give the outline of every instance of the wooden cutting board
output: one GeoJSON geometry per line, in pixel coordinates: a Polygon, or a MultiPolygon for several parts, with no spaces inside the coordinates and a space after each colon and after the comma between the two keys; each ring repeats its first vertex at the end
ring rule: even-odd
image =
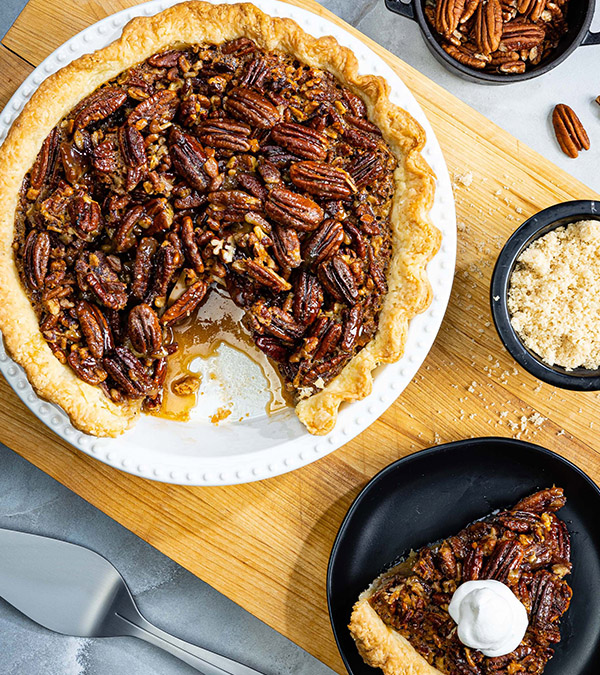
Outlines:
{"type": "MultiPolygon", "coordinates": [[[[195,488],[158,484],[128,475],[92,460],[58,439],[27,410],[3,379],[0,383],[0,440],[192,572],[343,674],[344,670],[329,625],[325,594],[326,565],[336,531],[354,496],[376,472],[394,460],[433,444],[475,436],[497,435],[523,438],[546,446],[571,459],[596,480],[600,480],[600,462],[595,446],[596,426],[600,426],[600,394],[558,391],[521,371],[500,344],[491,321],[488,298],[490,276],[496,256],[507,237],[527,217],[541,208],[569,199],[600,199],[598,195],[311,0],[294,2],[334,21],[365,41],[400,74],[426,112],[442,146],[455,186],[459,231],[458,260],[451,302],[440,333],[423,367],[396,403],[369,429],[330,456],[293,473],[258,483],[231,487],[195,488]]],[[[24,77],[52,51],[73,34],[110,13],[135,4],[135,0],[31,0],[0,46],[0,102],[3,106],[24,77]]]]}

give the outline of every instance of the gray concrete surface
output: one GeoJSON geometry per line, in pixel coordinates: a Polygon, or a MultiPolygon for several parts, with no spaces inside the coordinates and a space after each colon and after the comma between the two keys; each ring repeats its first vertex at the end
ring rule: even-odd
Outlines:
{"type": "MultiPolygon", "coordinates": [[[[0,444],[0,527],[46,535],[87,546],[108,558],[119,570],[130,587],[143,614],[160,627],[182,638],[250,665],[265,675],[333,675],[332,671],[295,645],[147,544],[4,446],[0,444]]],[[[31,621],[0,599],[0,675],[189,675],[198,672],[160,650],[133,638],[101,639],[86,640],[54,634],[31,621]]]]}
{"type": "MultiPolygon", "coordinates": [[[[331,671],[247,613],[0,444],[0,525],[53,536],[89,546],[109,558],[125,576],[147,617],[165,629],[218,652],[243,660],[267,675],[325,675],[331,671]]],[[[492,87],[463,82],[432,59],[415,23],[386,11],[382,0],[323,0],[324,5],[349,22],[595,190],[600,191],[599,153],[600,143],[600,108],[592,101],[600,92],[600,82],[597,75],[600,47],[581,47],[568,61],[544,77],[522,84],[492,87]],[[548,120],[554,104],[566,102],[578,112],[591,137],[592,149],[575,160],[567,159],[558,149],[548,120]]],[[[83,640],[55,635],[39,628],[0,600],[0,675],[183,675],[194,671],[155,649],[131,639],[83,640]]],[[[0,36],[4,35],[22,7],[24,0],[0,0],[0,36]]],[[[596,17],[593,26],[600,30],[600,18],[596,17]]]]}

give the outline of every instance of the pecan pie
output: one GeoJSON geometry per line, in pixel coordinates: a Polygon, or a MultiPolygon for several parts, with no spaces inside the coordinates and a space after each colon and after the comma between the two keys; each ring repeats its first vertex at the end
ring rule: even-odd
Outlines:
{"type": "Polygon", "coordinates": [[[381,668],[386,675],[488,675],[541,674],[560,640],[559,621],[570,605],[572,590],[563,578],[571,571],[569,534],[566,526],[555,514],[566,502],[562,488],[553,487],[526,497],[509,510],[498,512],[465,528],[455,536],[419,550],[402,563],[379,577],[361,597],[353,609],[350,629],[362,656],[368,664],[381,668]],[[495,580],[506,584],[525,607],[529,622],[524,638],[514,651],[504,656],[489,657],[462,644],[458,638],[455,624],[448,612],[448,604],[460,583],[484,579],[495,580]]]}
{"type": "Polygon", "coordinates": [[[189,1],[153,17],[133,19],[117,42],[64,68],[42,85],[13,126],[0,154],[1,199],[0,323],[9,352],[25,369],[38,394],[63,406],[77,426],[96,435],[120,433],[140,411],[160,409],[167,359],[177,348],[171,328],[190,317],[216,286],[224,289],[241,308],[256,345],[276,363],[283,381],[296,398],[298,416],[314,434],[332,429],[340,403],[364,397],[371,390],[373,367],[401,356],[409,320],[428,305],[431,295],[424,268],[439,244],[439,235],[427,219],[433,195],[433,175],[420,154],[425,133],[407,113],[389,103],[387,84],[379,77],[358,75],[355,56],[330,38],[312,39],[290,20],[270,18],[251,5],[214,5],[189,1]]]}

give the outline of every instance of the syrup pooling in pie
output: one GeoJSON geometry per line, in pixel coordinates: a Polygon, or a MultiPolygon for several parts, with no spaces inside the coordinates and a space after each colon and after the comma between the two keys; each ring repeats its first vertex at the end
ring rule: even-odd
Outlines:
{"type": "MultiPolygon", "coordinates": [[[[291,394],[285,390],[280,375],[273,362],[262,352],[256,349],[251,333],[242,322],[243,310],[235,306],[226,291],[216,288],[192,316],[174,325],[172,338],[178,345],[177,351],[170,356],[167,363],[167,372],[163,387],[163,401],[160,409],[153,414],[178,421],[188,422],[191,410],[195,407],[198,396],[202,394],[203,377],[214,379],[228,396],[234,396],[240,384],[226,379],[213,362],[208,373],[203,368],[204,376],[200,371],[198,359],[207,360],[218,355],[223,345],[242,353],[259,367],[265,382],[268,399],[264,408],[269,415],[293,405],[291,394]]],[[[252,386],[252,382],[243,382],[243,388],[252,386]]]]}
{"type": "Polygon", "coordinates": [[[304,65],[285,53],[263,51],[245,37],[220,45],[194,45],[158,53],[99,88],[68,114],[46,138],[37,160],[24,180],[16,222],[15,259],[44,335],[54,354],[84,381],[101,387],[112,400],[143,399],[146,411],[160,409],[168,357],[179,349],[170,329],[191,317],[216,286],[225,289],[242,310],[254,344],[275,363],[286,386],[298,400],[324,387],[376,333],[379,310],[387,289],[386,274],[391,252],[389,219],[396,162],[378,128],[369,121],[364,102],[325,71],[304,65]]]}

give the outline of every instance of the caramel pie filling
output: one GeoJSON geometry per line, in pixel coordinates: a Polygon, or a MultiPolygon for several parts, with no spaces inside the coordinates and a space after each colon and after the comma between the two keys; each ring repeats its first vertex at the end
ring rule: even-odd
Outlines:
{"type": "Polygon", "coordinates": [[[214,289],[223,289],[244,312],[244,322],[255,345],[275,363],[285,386],[297,400],[323,388],[375,336],[392,248],[389,223],[396,161],[377,127],[369,121],[365,103],[326,71],[308,66],[283,53],[263,50],[246,37],[218,45],[191,45],[158,53],[103,85],[65,116],[46,138],[35,163],[24,179],[16,218],[15,257],[22,281],[39,319],[40,330],[56,357],[87,383],[101,387],[112,400],[142,399],[145,411],[161,410],[168,357],[178,350],[175,327],[189,320],[214,289]]]}
{"type": "Polygon", "coordinates": [[[446,675],[513,675],[521,673],[540,675],[553,654],[553,645],[560,641],[559,620],[569,607],[572,591],[563,577],[571,571],[569,534],[566,526],[555,514],[566,502],[561,488],[551,488],[527,497],[512,508],[470,525],[457,534],[436,545],[421,549],[392,576],[369,599],[370,604],[384,622],[399,632],[433,666],[446,675]],[[457,636],[456,625],[448,613],[448,606],[453,594],[461,583],[479,579],[493,579],[507,584],[527,610],[529,621],[527,632],[518,648],[506,656],[488,657],[462,644],[457,636]]]}

